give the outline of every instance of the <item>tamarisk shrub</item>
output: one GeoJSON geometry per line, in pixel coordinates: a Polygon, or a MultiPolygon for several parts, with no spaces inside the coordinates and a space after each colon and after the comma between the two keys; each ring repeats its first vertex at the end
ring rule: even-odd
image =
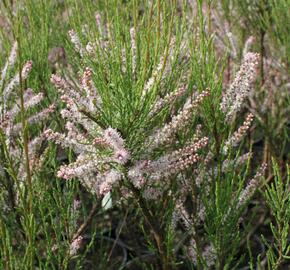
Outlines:
{"type": "MultiPolygon", "coordinates": [[[[141,226],[158,259],[159,269],[174,269],[181,253],[185,254],[198,269],[205,269],[214,266],[219,270],[231,265],[238,248],[239,233],[237,231],[244,208],[258,186],[264,170],[264,164],[245,188],[251,152],[241,154],[235,149],[245,136],[255,116],[249,114],[243,124],[236,132],[231,132],[236,123],[236,117],[250,93],[255,79],[258,54],[247,53],[239,71],[226,92],[222,95],[221,90],[220,75],[217,71],[211,45],[205,36],[198,39],[195,45],[189,43],[190,29],[183,36],[177,30],[188,25],[186,20],[169,25],[167,20],[157,19],[153,14],[152,21],[159,25],[160,33],[150,32],[144,20],[131,25],[127,22],[121,23],[103,17],[101,13],[96,13],[97,34],[93,39],[84,31],[82,37],[74,30],[68,31],[72,45],[71,52],[79,64],[62,76],[55,74],[51,76],[51,81],[57,89],[65,106],[61,114],[66,123],[66,133],[60,133],[50,129],[45,131],[46,138],[74,152],[76,160],[60,167],[56,175],[66,180],[77,178],[88,191],[101,199],[110,192],[114,195],[115,202],[132,202],[140,209],[145,227],[141,226]],[[197,57],[196,53],[199,47],[207,47],[210,51],[197,57]],[[144,36],[148,36],[149,44],[140,42],[144,36]],[[186,236],[180,239],[177,235],[179,230],[186,236]],[[72,69],[78,70],[77,76],[72,69]]],[[[174,16],[169,9],[167,16],[174,16]]]]}

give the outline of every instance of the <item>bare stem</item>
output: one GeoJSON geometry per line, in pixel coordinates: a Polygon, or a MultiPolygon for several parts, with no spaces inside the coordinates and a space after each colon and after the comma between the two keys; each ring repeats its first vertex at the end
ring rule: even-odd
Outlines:
{"type": "Polygon", "coordinates": [[[75,234],[73,235],[72,240],[72,241],[78,238],[85,230],[91,222],[94,216],[97,211],[98,207],[98,203],[94,204],[90,212],[88,217],[81,225],[75,234]]]}
{"type": "MultiPolygon", "coordinates": [[[[21,120],[23,136],[23,140],[25,160],[26,179],[28,190],[28,214],[26,222],[29,224],[27,225],[28,231],[29,253],[30,256],[29,259],[30,270],[34,268],[33,263],[34,263],[33,232],[34,221],[33,218],[33,191],[31,174],[29,158],[29,154],[28,141],[29,135],[27,125],[26,113],[24,105],[24,87],[22,75],[21,46],[21,40],[19,36],[17,38],[18,46],[19,68],[19,78],[20,100],[20,106],[21,120]]],[[[18,21],[18,26],[20,29],[21,22],[22,21],[18,21]]],[[[20,31],[18,28],[18,34],[20,31]]]]}

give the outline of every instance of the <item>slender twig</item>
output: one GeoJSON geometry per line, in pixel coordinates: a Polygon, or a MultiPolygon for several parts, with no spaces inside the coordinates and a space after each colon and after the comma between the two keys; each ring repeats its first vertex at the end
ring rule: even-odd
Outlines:
{"type": "Polygon", "coordinates": [[[108,256],[107,261],[109,261],[112,255],[113,251],[114,250],[117,243],[118,243],[121,232],[125,224],[129,210],[129,208],[127,208],[126,211],[125,216],[120,227],[120,230],[118,232],[116,239],[115,239],[112,247],[110,251],[108,256]]]}
{"type": "Polygon", "coordinates": [[[129,183],[131,191],[133,192],[135,197],[137,200],[144,217],[147,224],[148,224],[152,231],[155,242],[157,248],[162,269],[165,270],[170,270],[171,268],[169,264],[169,259],[166,252],[166,248],[164,239],[161,228],[160,227],[158,222],[154,217],[147,207],[146,202],[142,196],[139,190],[135,187],[134,187],[132,183],[129,183]]]}
{"type": "Polygon", "coordinates": [[[83,222],[75,234],[74,235],[73,234],[72,241],[78,238],[85,230],[89,225],[93,219],[94,216],[98,209],[99,204],[95,203],[92,208],[89,214],[87,219],[83,222]]]}
{"type": "Polygon", "coordinates": [[[30,212],[32,211],[33,192],[32,187],[32,180],[30,167],[29,162],[29,158],[28,139],[29,135],[28,132],[26,114],[24,103],[24,87],[22,75],[21,46],[21,41],[19,37],[18,37],[17,43],[18,41],[19,68],[19,78],[20,98],[20,106],[21,120],[23,136],[23,140],[25,159],[26,179],[29,192],[29,205],[28,203],[30,212]]]}

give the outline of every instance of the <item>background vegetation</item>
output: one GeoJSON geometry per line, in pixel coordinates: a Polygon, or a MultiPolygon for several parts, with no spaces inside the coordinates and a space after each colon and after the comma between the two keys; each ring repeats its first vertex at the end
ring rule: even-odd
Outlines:
{"type": "Polygon", "coordinates": [[[288,269],[290,265],[290,210],[289,131],[290,127],[289,64],[290,4],[288,0],[219,0],[184,0],[128,1],[21,0],[0,2],[0,91],[1,95],[0,146],[0,269],[288,269]],[[78,144],[91,145],[96,149],[87,164],[97,158],[102,164],[90,182],[106,171],[117,170],[119,178],[102,193],[87,185],[82,174],[72,174],[72,180],[61,179],[59,171],[87,154],[86,150],[74,150],[78,144]],[[63,109],[71,110],[64,95],[70,96],[77,109],[76,133],[86,139],[64,145],[65,137],[59,142],[48,135],[47,130],[63,134],[70,139],[68,121],[63,115],[63,109]],[[122,138],[122,145],[114,148],[114,143],[99,146],[94,139],[104,139],[110,127],[122,138]],[[88,108],[90,97],[85,93],[87,80],[94,85],[97,97],[88,108]],[[11,49],[16,41],[18,47],[15,65],[8,61],[11,49]],[[27,60],[32,60],[33,65],[28,77],[21,72],[27,60]],[[8,97],[5,93],[13,78],[19,79],[8,97]],[[38,94],[43,95],[42,99],[28,107],[27,102],[38,94]],[[125,162],[109,159],[118,150],[125,162]],[[61,76],[68,86],[59,85],[53,74],[61,76]],[[228,107],[221,106],[229,93],[228,107]],[[229,109],[240,102],[238,109],[231,113],[229,109]],[[11,119],[6,112],[18,111],[11,119]],[[84,75],[85,70],[90,70],[90,78],[84,75]],[[25,90],[29,88],[33,91],[30,95],[25,90]],[[7,72],[3,72],[8,62],[7,72]]]}

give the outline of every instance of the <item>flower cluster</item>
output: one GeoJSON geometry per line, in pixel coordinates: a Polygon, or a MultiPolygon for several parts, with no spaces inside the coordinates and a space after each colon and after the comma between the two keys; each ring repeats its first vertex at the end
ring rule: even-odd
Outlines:
{"type": "Polygon", "coordinates": [[[134,28],[132,27],[130,30],[131,41],[132,57],[132,69],[133,75],[136,71],[137,61],[137,52],[136,37],[136,33],[134,28]]]}
{"type": "Polygon", "coordinates": [[[169,104],[173,104],[176,99],[181,96],[186,92],[186,87],[183,85],[178,89],[172,92],[165,95],[165,97],[161,98],[159,98],[151,109],[149,115],[150,117],[155,115],[159,112],[169,104]]]}
{"type": "MultiPolygon", "coordinates": [[[[2,97],[0,105],[1,112],[0,127],[7,138],[11,138],[19,136],[22,128],[22,123],[16,123],[16,120],[21,110],[20,100],[15,97],[14,89],[19,86],[20,82],[20,75],[18,74],[13,77],[10,81],[8,81],[7,74],[8,69],[12,69],[16,61],[17,49],[17,44],[15,43],[11,50],[10,55],[1,73],[1,83],[0,88],[4,87],[3,88],[2,97]],[[8,108],[10,104],[13,104],[12,108],[8,108]],[[4,85],[5,79],[9,82],[4,85]]],[[[27,88],[24,92],[23,98],[24,104],[24,110],[26,111],[40,103],[44,97],[43,93],[34,94],[32,89],[27,88]]],[[[27,118],[28,124],[32,124],[43,121],[48,117],[50,113],[54,111],[54,105],[50,105],[49,107],[39,112],[34,114],[27,118]]],[[[32,68],[32,61],[27,61],[23,66],[21,72],[21,79],[26,80],[32,68]]]]}
{"type": "Polygon", "coordinates": [[[233,133],[230,138],[226,141],[223,149],[224,153],[227,153],[229,148],[237,146],[239,142],[243,139],[249,129],[254,118],[254,115],[251,113],[249,113],[246,118],[242,125],[237,131],[233,133]]]}
{"type": "MultiPolygon", "coordinates": [[[[45,131],[46,138],[65,148],[69,147],[76,153],[76,162],[60,166],[57,176],[66,179],[78,178],[89,191],[98,196],[103,196],[115,186],[119,184],[121,180],[127,177],[136,188],[144,188],[144,194],[148,194],[153,185],[157,184],[162,186],[161,180],[168,178],[188,168],[200,159],[199,151],[208,144],[208,137],[198,138],[188,145],[178,150],[163,153],[159,156],[153,155],[153,150],[160,146],[171,142],[174,134],[182,130],[189,124],[193,113],[210,93],[208,89],[199,93],[194,93],[189,97],[184,106],[177,115],[172,117],[171,121],[144,139],[145,154],[136,160],[126,145],[126,138],[122,138],[117,130],[107,125],[101,125],[98,116],[103,108],[102,97],[95,86],[92,77],[92,69],[85,68],[80,79],[72,81],[54,74],[51,78],[51,82],[55,85],[61,95],[61,100],[65,103],[65,107],[61,112],[62,117],[66,120],[66,135],[50,130],[45,131]]],[[[169,68],[170,62],[173,56],[173,46],[176,38],[172,37],[171,44],[160,58],[158,64],[153,70],[151,78],[146,82],[142,94],[139,98],[143,101],[145,96],[151,91],[156,82],[164,76],[163,71],[169,68]]],[[[152,103],[148,118],[157,114],[164,108],[172,105],[178,97],[182,96],[187,91],[184,84],[173,91],[152,103]]],[[[131,65],[134,73],[137,67],[137,38],[135,28],[130,28],[132,61],[131,65]]],[[[104,47],[104,35],[109,34],[107,28],[103,31],[100,14],[96,14],[96,21],[101,35],[96,42],[90,43],[91,53],[97,46],[104,47]]],[[[82,56],[89,51],[82,48],[88,48],[80,43],[80,39],[75,31],[70,30],[69,35],[76,51],[82,56]]]]}
{"type": "Polygon", "coordinates": [[[90,69],[86,68],[79,84],[79,89],[77,89],[66,80],[56,75],[52,75],[51,81],[60,92],[62,101],[66,103],[66,108],[61,111],[62,117],[67,120],[66,124],[67,134],[62,134],[48,129],[45,133],[46,138],[51,140],[65,148],[68,147],[74,150],[77,155],[76,161],[68,165],[63,165],[57,173],[58,177],[66,179],[79,178],[83,184],[92,192],[100,196],[108,192],[112,187],[120,181],[122,174],[115,169],[114,166],[123,165],[129,160],[130,154],[125,148],[124,141],[116,130],[110,127],[104,129],[86,115],[84,111],[96,115],[98,109],[101,105],[102,101],[92,80],[92,73],[90,69]]]}
{"type": "Polygon", "coordinates": [[[128,175],[131,180],[135,186],[139,188],[143,187],[145,183],[147,184],[151,184],[158,180],[170,177],[172,175],[184,170],[199,160],[198,150],[204,148],[208,143],[208,138],[204,137],[188,146],[165,155],[154,161],[150,161],[146,160],[142,161],[138,161],[136,165],[129,170],[128,175]]]}
{"type": "Polygon", "coordinates": [[[237,208],[238,208],[244,205],[245,202],[253,195],[260,183],[261,179],[264,175],[265,171],[267,167],[267,164],[263,163],[255,175],[249,182],[244,190],[243,190],[238,199],[238,203],[237,208]]]}
{"type": "Polygon", "coordinates": [[[74,125],[75,131],[71,132],[68,128],[73,124],[69,121],[70,125],[67,125],[68,132],[68,136],[49,130],[45,131],[45,136],[50,140],[52,140],[64,147],[71,147],[78,155],[76,161],[68,165],[62,165],[57,174],[60,177],[68,180],[77,177],[81,180],[84,185],[92,192],[98,195],[103,195],[111,189],[113,185],[118,183],[122,176],[122,174],[108,165],[114,163],[122,165],[127,162],[130,156],[128,152],[124,147],[124,143],[117,131],[111,128],[101,131],[100,128],[97,132],[94,130],[86,130],[89,134],[86,136],[82,134],[74,125]],[[93,139],[93,144],[90,143],[93,139]]]}
{"type": "MultiPolygon", "coordinates": [[[[0,89],[2,89],[0,104],[0,127],[1,133],[5,139],[5,144],[10,156],[14,161],[18,168],[14,168],[17,173],[17,177],[19,182],[19,186],[21,188],[26,177],[25,161],[23,158],[23,149],[17,142],[21,137],[21,133],[23,129],[22,123],[19,122],[19,116],[21,112],[21,99],[16,95],[19,91],[14,91],[19,85],[21,80],[26,80],[32,68],[32,61],[28,61],[22,66],[21,74],[16,74],[11,80],[7,73],[14,68],[17,56],[17,43],[14,43],[7,61],[1,73],[0,84],[0,89]]],[[[54,111],[54,105],[51,105],[39,112],[29,115],[29,110],[39,104],[44,98],[44,94],[42,93],[34,94],[32,89],[24,89],[23,98],[23,109],[28,116],[26,120],[28,127],[33,124],[40,122],[48,118],[50,114],[54,111]]],[[[41,134],[28,140],[28,146],[29,164],[32,175],[41,167],[43,160],[43,156],[38,152],[44,140],[43,134],[41,134]]],[[[18,196],[19,189],[17,189],[15,198],[18,196]]],[[[0,171],[3,170],[2,165],[0,165],[0,171]]]]}
{"type": "Polygon", "coordinates": [[[3,68],[1,73],[0,84],[0,88],[2,88],[3,84],[7,74],[8,69],[13,67],[16,61],[17,57],[17,44],[16,42],[14,43],[9,56],[8,59],[5,64],[3,68]]]}
{"type": "Polygon", "coordinates": [[[191,118],[193,111],[198,108],[198,107],[205,98],[210,95],[210,91],[209,90],[205,90],[198,94],[195,98],[193,94],[193,96],[189,97],[183,108],[177,115],[172,118],[171,122],[165,125],[154,134],[148,138],[147,144],[149,145],[150,150],[152,150],[156,148],[165,143],[171,142],[169,141],[172,140],[173,135],[187,126],[191,118]]]}
{"type": "MultiPolygon", "coordinates": [[[[89,69],[85,69],[80,85],[80,89],[76,89],[65,80],[56,75],[52,75],[52,82],[62,95],[61,98],[66,104],[66,108],[61,113],[63,117],[67,120],[66,126],[67,134],[63,134],[49,130],[44,133],[47,138],[64,147],[70,147],[78,155],[76,161],[68,165],[62,165],[57,174],[58,176],[65,179],[79,178],[84,185],[92,192],[100,196],[105,194],[124,177],[123,173],[118,169],[118,165],[123,166],[127,168],[129,178],[135,186],[139,188],[143,187],[146,181],[151,183],[158,180],[169,177],[187,168],[199,160],[199,156],[197,152],[208,144],[208,139],[204,137],[181,149],[165,155],[155,160],[139,159],[131,167],[125,166],[131,157],[130,152],[126,149],[124,140],[116,130],[110,127],[103,129],[95,122],[83,113],[82,108],[86,108],[91,113],[96,113],[97,104],[101,105],[101,100],[92,82],[88,83],[85,77],[89,77],[89,69]],[[96,102],[91,105],[92,96],[96,102]]],[[[172,133],[182,129],[189,121],[194,108],[196,108],[209,93],[209,91],[204,91],[196,97],[194,101],[188,101],[184,107],[178,115],[173,117],[172,121],[164,126],[159,133],[159,138],[154,133],[148,140],[160,144],[163,136],[164,142],[169,139],[172,133]]],[[[164,103],[173,102],[174,98],[184,92],[183,88],[166,97],[164,103]]],[[[160,107],[160,100],[157,106],[160,107]]]]}
{"type": "Polygon", "coordinates": [[[249,95],[251,88],[251,86],[255,79],[257,71],[259,56],[257,53],[248,53],[244,56],[244,60],[241,66],[239,71],[236,75],[234,80],[224,95],[221,103],[221,107],[222,111],[226,113],[226,117],[229,122],[240,109],[245,99],[249,95]]]}
{"type": "Polygon", "coordinates": [[[84,50],[80,41],[78,34],[72,29],[68,32],[68,33],[71,41],[74,46],[75,50],[79,53],[82,58],[84,54],[84,50]]]}
{"type": "Polygon", "coordinates": [[[69,247],[69,255],[71,256],[75,256],[81,247],[83,242],[83,236],[78,236],[77,238],[73,240],[69,247]]]}

